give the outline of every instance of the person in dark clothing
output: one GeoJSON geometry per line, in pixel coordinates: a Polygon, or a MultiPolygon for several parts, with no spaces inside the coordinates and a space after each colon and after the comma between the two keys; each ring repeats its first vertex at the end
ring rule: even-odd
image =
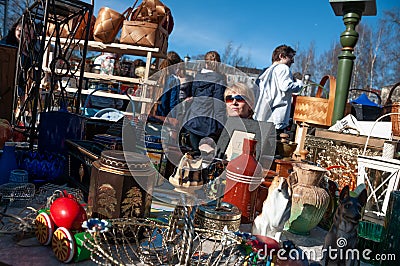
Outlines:
{"type": "Polygon", "coordinates": [[[0,42],[0,44],[4,44],[14,46],[18,48],[21,35],[22,25],[20,21],[17,21],[10,29],[8,33],[0,42]]]}
{"type": "Polygon", "coordinates": [[[163,93],[161,96],[160,103],[157,107],[156,115],[166,117],[171,111],[171,117],[176,118],[176,111],[172,109],[179,103],[180,80],[177,74],[179,70],[178,64],[184,61],[180,57],[176,52],[171,51],[167,53],[167,59],[163,60],[160,66],[160,70],[162,71],[160,79],[160,83],[163,84],[163,93]]]}
{"type": "MultiPolygon", "coordinates": [[[[185,63],[180,63],[178,67],[177,75],[179,79],[180,83],[179,90],[179,103],[180,103],[178,111],[176,118],[180,121],[183,121],[188,108],[187,104],[189,103],[185,101],[185,100],[192,97],[192,90],[193,78],[191,75],[187,74],[186,69],[185,63]]],[[[186,131],[184,128],[182,130],[186,131]]]]}
{"type": "Polygon", "coordinates": [[[226,76],[218,72],[218,66],[220,61],[220,55],[215,51],[206,52],[205,59],[205,67],[198,73],[196,75],[192,84],[192,97],[186,100],[191,103],[185,118],[186,123],[184,125],[185,129],[189,132],[189,136],[192,147],[194,151],[199,151],[199,143],[202,138],[207,137],[212,137],[215,142],[218,138],[218,134],[222,129],[226,119],[226,109],[224,101],[224,94],[226,86],[226,76]]]}

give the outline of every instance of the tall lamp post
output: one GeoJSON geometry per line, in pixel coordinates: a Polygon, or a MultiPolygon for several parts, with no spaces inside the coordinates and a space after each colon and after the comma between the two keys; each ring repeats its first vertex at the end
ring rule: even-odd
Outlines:
{"type": "Polygon", "coordinates": [[[332,118],[332,124],[335,124],[337,120],[339,120],[343,118],[349,90],[353,66],[353,62],[356,57],[353,52],[359,36],[358,32],[355,29],[361,19],[362,15],[367,16],[376,16],[376,0],[329,0],[330,3],[336,16],[343,16],[343,19],[346,30],[340,34],[340,42],[342,47],[341,52],[338,57],[338,64],[336,88],[334,107],[332,118]]]}

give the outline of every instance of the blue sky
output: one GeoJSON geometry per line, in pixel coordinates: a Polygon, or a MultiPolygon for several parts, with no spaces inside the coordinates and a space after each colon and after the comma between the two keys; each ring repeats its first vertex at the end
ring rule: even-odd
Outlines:
{"type": "MultiPolygon", "coordinates": [[[[268,1],[264,0],[243,1],[233,0],[166,0],[161,1],[171,9],[175,24],[173,31],[169,38],[169,49],[178,52],[182,58],[186,55],[192,56],[205,53],[210,50],[215,50],[222,54],[225,48],[230,41],[236,46],[241,46],[241,51],[244,57],[250,55],[252,66],[261,68],[270,64],[272,51],[277,45],[286,44],[299,49],[307,49],[313,40],[317,53],[329,50],[345,29],[341,16],[336,16],[328,0],[309,0],[305,1],[293,0],[268,1]]],[[[362,16],[362,22],[372,26],[377,23],[378,19],[383,17],[383,11],[400,6],[400,0],[376,0],[377,10],[377,16],[362,16]]],[[[116,1],[111,6],[109,0],[95,0],[94,14],[97,15],[100,6],[107,6],[121,12],[134,2],[133,0],[124,0],[116,1]]]]}

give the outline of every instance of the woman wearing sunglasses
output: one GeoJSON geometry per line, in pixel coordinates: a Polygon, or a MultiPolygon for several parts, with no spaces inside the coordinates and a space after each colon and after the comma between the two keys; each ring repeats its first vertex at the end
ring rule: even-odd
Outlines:
{"type": "Polygon", "coordinates": [[[241,118],[247,118],[252,119],[253,114],[253,110],[255,98],[253,91],[244,84],[242,83],[236,83],[225,90],[224,97],[226,105],[227,116],[237,116],[241,118]]]}

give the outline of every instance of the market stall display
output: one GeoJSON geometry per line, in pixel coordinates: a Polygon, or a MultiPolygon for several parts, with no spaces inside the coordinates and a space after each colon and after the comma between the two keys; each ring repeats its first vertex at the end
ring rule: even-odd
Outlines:
{"type": "MultiPolygon", "coordinates": [[[[66,98],[65,90],[64,89],[60,101],[55,102],[54,93],[59,89],[65,88],[61,82],[63,77],[70,79],[70,76],[77,75],[77,86],[80,90],[83,86],[83,73],[84,63],[86,58],[87,44],[90,28],[90,23],[86,23],[88,18],[91,18],[93,6],[91,4],[80,1],[71,1],[67,0],[59,1],[36,1],[24,11],[22,18],[22,22],[24,26],[21,36],[22,49],[19,49],[17,66],[15,70],[16,76],[21,77],[19,84],[21,91],[26,94],[26,100],[21,102],[20,109],[17,117],[13,120],[13,125],[26,135],[29,139],[31,149],[38,136],[38,129],[39,113],[54,110],[55,105],[59,108],[65,108],[66,98]],[[69,33],[62,44],[60,41],[61,35],[60,28],[67,24],[69,20],[75,20],[74,27],[69,27],[69,33]],[[78,57],[68,51],[78,46],[71,44],[73,39],[83,47],[78,57]],[[52,59],[45,64],[45,49],[53,49],[52,59]],[[46,32],[50,25],[55,25],[55,30],[46,38],[46,32]],[[75,38],[85,36],[81,39],[75,38]],[[48,71],[44,70],[46,66],[48,71]],[[86,33],[82,35],[82,31],[86,33]]],[[[17,97],[14,97],[14,106],[17,106],[17,97]]],[[[79,106],[71,106],[70,110],[75,108],[79,110],[79,106]]],[[[80,100],[80,91],[77,95],[78,103],[80,100]]]]}
{"type": "MultiPolygon", "coordinates": [[[[359,247],[373,249],[376,253],[383,247],[394,253],[398,243],[396,239],[397,192],[400,187],[400,163],[396,137],[387,140],[358,136],[338,132],[319,130],[331,126],[335,100],[336,78],[328,75],[321,79],[316,97],[294,96],[294,122],[303,122],[298,144],[289,140],[290,134],[282,135],[282,140],[276,142],[273,123],[229,117],[218,141],[211,140],[197,153],[188,148],[179,127],[181,120],[149,115],[163,90],[160,85],[159,61],[166,57],[169,37],[174,25],[171,10],[158,0],[145,0],[136,8],[137,1],[124,15],[103,6],[94,24],[93,5],[77,0],[38,0],[25,11],[22,20],[27,29],[23,35],[15,74],[22,74],[27,98],[21,105],[12,124],[0,119],[0,205],[0,237],[12,233],[22,238],[33,231],[35,244],[51,245],[53,259],[65,263],[82,261],[90,258],[95,264],[112,265],[259,265],[286,265],[277,256],[279,250],[287,257],[291,250],[301,251],[299,244],[321,250],[304,240],[313,239],[315,230],[322,230],[317,242],[328,233],[317,227],[318,223],[328,229],[334,222],[333,216],[340,203],[335,195],[341,190],[357,194],[356,184],[367,187],[368,199],[358,232],[359,247]],[[30,142],[26,145],[10,143],[12,130],[21,132],[30,142]],[[62,183],[66,190],[72,185],[77,193],[65,192],[60,187],[46,186],[45,182],[62,183]],[[29,205],[29,218],[24,218],[21,209],[29,205]],[[102,53],[95,59],[86,59],[89,52],[102,53]],[[281,232],[289,241],[279,242],[281,232]],[[378,216],[374,222],[369,221],[371,213],[378,216]],[[389,223],[381,226],[385,214],[389,223]],[[130,56],[143,58],[131,62],[130,56]],[[122,28],[119,40],[114,39],[122,28]],[[324,90],[329,81],[329,92],[324,90]],[[267,253],[271,247],[277,251],[267,253]]],[[[0,241],[0,265],[11,241],[11,237],[0,241]]],[[[362,96],[352,103],[356,112],[360,104],[380,109],[362,96]]],[[[184,64],[186,70],[195,72],[197,67],[186,56],[184,64]]],[[[242,75],[227,73],[227,81],[234,82],[241,79],[242,75]]],[[[398,128],[396,114],[391,114],[394,136],[398,128]]],[[[386,107],[396,112],[396,103],[390,103],[390,95],[386,107]]],[[[307,258],[295,262],[307,266],[307,258]]],[[[351,227],[357,228],[358,215],[351,227]]],[[[7,61],[14,55],[7,52],[7,61]]],[[[368,113],[357,114],[364,118],[368,113]]],[[[11,83],[8,76],[4,83],[11,83]]],[[[295,265],[292,259],[287,265],[295,265]]]]}

